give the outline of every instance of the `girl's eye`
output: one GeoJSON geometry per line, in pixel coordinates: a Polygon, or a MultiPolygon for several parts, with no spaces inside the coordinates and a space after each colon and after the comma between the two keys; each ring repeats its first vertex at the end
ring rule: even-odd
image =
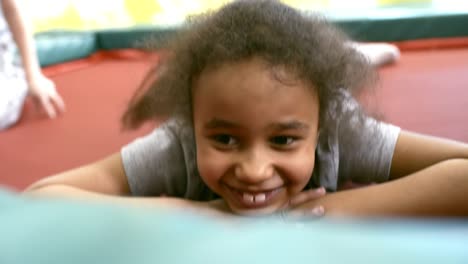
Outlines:
{"type": "Polygon", "coordinates": [[[270,140],[274,145],[283,146],[287,146],[293,144],[296,140],[297,142],[297,138],[289,136],[277,136],[270,139],[270,140]]]}
{"type": "Polygon", "coordinates": [[[225,134],[221,134],[219,135],[215,135],[211,138],[216,142],[227,146],[231,146],[237,144],[237,140],[233,137],[229,135],[225,134]]]}

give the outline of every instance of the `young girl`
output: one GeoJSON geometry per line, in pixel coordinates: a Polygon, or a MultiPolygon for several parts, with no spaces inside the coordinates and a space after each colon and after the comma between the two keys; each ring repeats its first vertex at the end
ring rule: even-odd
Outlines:
{"type": "Polygon", "coordinates": [[[26,24],[24,16],[15,0],[0,0],[0,130],[5,129],[16,123],[20,116],[26,96],[31,95],[37,105],[43,108],[49,117],[53,118],[60,112],[64,110],[64,104],[62,99],[56,91],[54,83],[42,74],[37,58],[32,36],[26,24]],[[24,69],[19,65],[15,63],[14,57],[15,52],[14,48],[15,44],[17,45],[24,69]]]}
{"type": "Polygon", "coordinates": [[[149,120],[167,118],[166,122],[150,134],[124,147],[117,153],[97,162],[41,180],[27,189],[28,194],[66,196],[96,201],[107,201],[112,203],[199,210],[205,213],[223,212],[244,215],[266,215],[281,212],[306,216],[328,215],[371,216],[408,216],[412,215],[453,216],[468,215],[468,146],[462,143],[411,133],[366,116],[352,96],[375,82],[375,73],[366,58],[349,45],[346,36],[320,17],[305,15],[276,1],[234,1],[216,12],[194,19],[169,46],[171,53],[162,64],[150,73],[123,116],[124,127],[134,128],[149,120]],[[377,183],[368,187],[342,191],[337,191],[349,182],[361,184],[377,183]]]}

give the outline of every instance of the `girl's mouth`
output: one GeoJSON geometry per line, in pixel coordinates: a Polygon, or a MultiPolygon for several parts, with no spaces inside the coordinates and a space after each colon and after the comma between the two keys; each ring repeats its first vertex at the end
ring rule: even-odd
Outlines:
{"type": "Polygon", "coordinates": [[[268,190],[263,191],[251,192],[238,189],[234,188],[230,186],[226,185],[227,189],[232,193],[232,195],[238,204],[242,207],[250,209],[261,208],[266,206],[280,193],[283,188],[283,186],[268,190]]]}

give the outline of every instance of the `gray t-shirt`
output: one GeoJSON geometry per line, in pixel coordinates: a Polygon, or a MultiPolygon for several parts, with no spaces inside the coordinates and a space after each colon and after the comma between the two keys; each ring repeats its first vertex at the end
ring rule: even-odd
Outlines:
{"type": "MultiPolygon", "coordinates": [[[[357,183],[380,183],[388,180],[393,153],[400,129],[395,126],[381,122],[369,117],[360,118],[360,109],[358,104],[344,89],[341,95],[345,98],[343,107],[339,110],[344,112],[331,128],[326,133],[320,132],[316,153],[316,159],[314,171],[307,188],[323,186],[329,191],[336,191],[340,182],[351,181],[357,183]]],[[[136,196],[155,196],[164,195],[184,198],[194,200],[210,200],[218,197],[204,183],[199,174],[196,163],[196,149],[193,129],[191,125],[175,119],[171,119],[146,136],[138,139],[121,149],[121,153],[124,167],[132,194],[136,196]]],[[[337,108],[332,102],[328,110],[332,117],[337,108]]]]}

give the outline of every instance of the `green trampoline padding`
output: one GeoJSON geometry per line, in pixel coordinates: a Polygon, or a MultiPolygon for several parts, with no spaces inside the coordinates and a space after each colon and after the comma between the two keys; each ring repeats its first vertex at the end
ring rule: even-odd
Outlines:
{"type": "MultiPolygon", "coordinates": [[[[336,10],[324,14],[351,35],[354,39],[362,41],[398,41],[419,39],[457,37],[468,36],[468,12],[456,10],[440,10],[428,7],[429,8],[389,8],[352,11],[346,10],[336,10]]],[[[179,30],[179,26],[165,27],[145,25],[122,29],[108,29],[93,31],[54,31],[38,33],[36,37],[36,43],[40,60],[42,67],[85,57],[98,50],[107,50],[131,48],[139,48],[144,40],[150,38],[156,41],[163,41],[179,30]]]]}
{"type": "Polygon", "coordinates": [[[39,60],[42,66],[46,66],[87,57],[95,52],[99,49],[96,39],[96,33],[89,31],[48,31],[50,32],[45,32],[35,35],[35,41],[39,60]]]}
{"type": "Polygon", "coordinates": [[[463,220],[457,221],[416,221],[381,220],[369,221],[340,221],[320,220],[304,223],[282,222],[274,219],[252,220],[232,225],[187,214],[156,210],[129,209],[104,205],[93,205],[68,201],[36,200],[29,200],[10,193],[0,191],[0,263],[16,264],[33,263],[61,264],[66,263],[111,263],[115,264],[132,263],[244,263],[363,263],[464,263],[468,263],[468,222],[463,220]]]}

